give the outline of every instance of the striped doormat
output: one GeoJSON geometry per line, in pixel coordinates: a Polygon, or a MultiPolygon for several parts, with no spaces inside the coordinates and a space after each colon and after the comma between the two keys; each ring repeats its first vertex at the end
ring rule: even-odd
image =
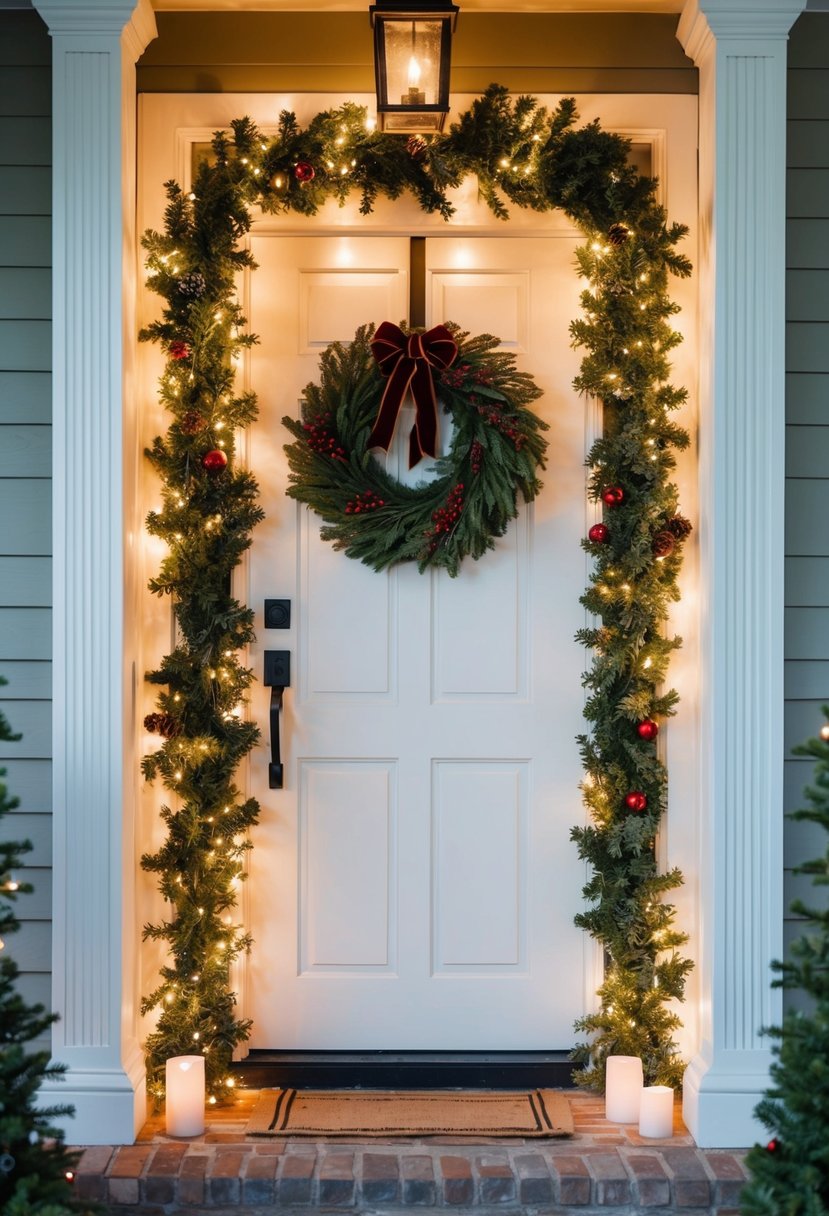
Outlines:
{"type": "Polygon", "coordinates": [[[397,1091],[349,1090],[327,1091],[280,1089],[263,1091],[246,1128],[245,1135],[272,1137],[345,1137],[355,1139],[378,1137],[414,1137],[436,1135],[483,1137],[536,1138],[573,1135],[573,1122],[569,1104],[561,1092],[546,1090],[511,1092],[397,1091]]]}

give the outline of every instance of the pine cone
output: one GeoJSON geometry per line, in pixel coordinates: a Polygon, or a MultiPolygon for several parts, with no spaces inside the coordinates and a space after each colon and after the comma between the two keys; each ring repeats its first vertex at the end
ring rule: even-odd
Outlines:
{"type": "Polygon", "coordinates": [[[201,273],[196,271],[188,273],[179,279],[177,285],[177,290],[180,295],[187,299],[196,299],[201,297],[204,293],[206,289],[206,281],[204,277],[201,273]]]}
{"type": "Polygon", "coordinates": [[[154,712],[145,716],[144,721],[144,725],[145,729],[152,733],[158,733],[164,737],[169,738],[173,737],[179,733],[179,727],[174,717],[170,713],[154,712]]]}
{"type": "Polygon", "coordinates": [[[413,135],[407,140],[406,149],[411,158],[418,163],[422,162],[426,157],[428,146],[425,140],[421,136],[413,135]]]}
{"type": "Polygon", "coordinates": [[[689,520],[681,515],[677,515],[666,521],[665,527],[679,542],[684,541],[693,530],[693,526],[689,520]]]}
{"type": "Polygon", "coordinates": [[[617,247],[623,245],[630,238],[630,231],[627,226],[621,223],[614,223],[609,229],[607,233],[607,238],[610,244],[617,247]]]}
{"type": "Polygon", "coordinates": [[[672,532],[665,530],[661,530],[654,535],[652,542],[652,551],[657,558],[669,556],[674,550],[676,543],[676,539],[672,532]]]}
{"type": "Polygon", "coordinates": [[[207,424],[206,420],[198,411],[190,410],[183,414],[180,420],[179,425],[181,432],[186,435],[195,435],[204,430],[207,424]]]}

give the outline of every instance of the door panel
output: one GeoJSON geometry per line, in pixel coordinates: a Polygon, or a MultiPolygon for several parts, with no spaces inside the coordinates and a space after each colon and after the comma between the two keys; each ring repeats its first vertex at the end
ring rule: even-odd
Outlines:
{"type": "MultiPolygon", "coordinates": [[[[262,232],[251,239],[259,271],[251,278],[250,323],[262,340],[251,359],[252,386],[260,397],[262,416],[251,437],[251,464],[262,485],[268,519],[256,535],[250,561],[249,602],[258,607],[266,596],[290,596],[295,603],[291,633],[261,632],[251,659],[258,671],[265,647],[291,648],[297,677],[284,699],[285,790],[268,791],[266,748],[252,757],[252,788],[264,808],[248,885],[255,950],[250,961],[249,1012],[255,1021],[251,1046],[304,1049],[532,1049],[567,1047],[584,1002],[583,939],[572,923],[583,875],[568,838],[578,815],[581,651],[571,639],[582,621],[585,421],[583,406],[569,387],[578,362],[569,348],[568,323],[577,310],[578,286],[571,271],[575,238],[428,238],[426,251],[428,324],[453,319],[473,333],[495,332],[545,391],[534,407],[550,422],[550,459],[543,492],[479,563],[466,563],[457,579],[404,567],[378,575],[320,542],[317,517],[283,496],[287,477],[281,416],[297,410],[301,387],[318,376],[318,355],[331,339],[349,339],[358,325],[406,316],[408,241],[402,238],[343,237],[289,238],[262,232]]],[[[403,479],[417,483],[429,470],[406,470],[405,419],[386,462],[403,479]]],[[[266,728],[267,690],[261,690],[256,709],[266,728]]],[[[449,440],[449,419],[441,418],[443,447],[449,440]]]]}

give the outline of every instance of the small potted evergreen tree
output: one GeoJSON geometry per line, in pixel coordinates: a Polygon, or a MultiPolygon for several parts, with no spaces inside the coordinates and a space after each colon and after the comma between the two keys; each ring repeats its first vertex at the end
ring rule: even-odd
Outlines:
{"type": "MultiPolygon", "coordinates": [[[[823,899],[793,901],[791,911],[804,920],[804,932],[791,946],[789,960],[772,964],[778,976],[773,985],[804,994],[803,1006],[787,1010],[781,1026],[767,1031],[775,1039],[771,1072],[772,1084],[754,1112],[772,1136],[765,1145],[755,1145],[746,1157],[751,1179],[741,1195],[743,1216],[826,1216],[829,1211],[829,900],[825,889],[829,886],[829,839],[824,854],[795,868],[795,873],[810,875],[815,887],[824,888],[823,899]]],[[[795,754],[815,759],[812,779],[804,794],[809,806],[791,813],[793,819],[812,823],[829,833],[829,706],[822,707],[827,720],[819,735],[794,749],[795,754]]]]}

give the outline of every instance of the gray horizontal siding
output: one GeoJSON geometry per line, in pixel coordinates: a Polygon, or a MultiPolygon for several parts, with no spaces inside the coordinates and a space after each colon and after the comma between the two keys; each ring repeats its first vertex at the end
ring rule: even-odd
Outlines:
{"type": "Polygon", "coordinates": [[[9,607],[50,607],[52,594],[51,577],[52,563],[50,557],[30,556],[0,556],[0,585],[4,604],[9,607]]]}
{"type": "MultiPolygon", "coordinates": [[[[15,423],[42,423],[49,424],[51,420],[51,375],[47,372],[13,372],[0,370],[0,425],[15,423]]],[[[52,272],[46,271],[50,278],[52,272]]],[[[34,272],[39,275],[41,270],[34,272]]]]}
{"type": "Polygon", "coordinates": [[[20,990],[26,999],[50,1005],[51,933],[51,415],[51,45],[44,24],[35,12],[0,10],[0,672],[9,682],[0,689],[0,709],[23,738],[13,743],[0,743],[0,765],[7,770],[6,785],[21,805],[0,824],[3,839],[31,839],[35,850],[26,857],[25,878],[34,885],[34,893],[20,897],[17,907],[22,929],[6,942],[6,950],[21,969],[20,990]]]}
{"type": "MultiPolygon", "coordinates": [[[[44,478],[5,478],[0,481],[0,556],[51,556],[51,482],[44,478]]],[[[0,428],[0,445],[2,442],[2,431],[6,428],[0,428]]]]}
{"type": "MultiPolygon", "coordinates": [[[[785,811],[805,806],[803,791],[810,777],[811,761],[791,755],[791,748],[817,733],[823,721],[822,705],[829,702],[829,533],[824,525],[829,510],[829,13],[806,13],[794,25],[789,44],[788,89],[786,359],[786,504],[785,729],[785,811]]],[[[784,836],[784,894],[787,912],[783,935],[787,953],[802,927],[788,908],[794,897],[821,905],[826,895],[816,899],[809,879],[793,873],[793,868],[826,851],[826,833],[810,824],[786,820],[784,836]]],[[[804,1008],[802,995],[785,992],[786,1008],[804,1008]]]]}
{"type": "Polygon", "coordinates": [[[48,815],[51,819],[52,799],[52,767],[50,759],[35,760],[14,757],[2,760],[2,767],[6,769],[7,775],[6,779],[9,789],[19,801],[19,811],[48,815]]]}
{"type": "Polygon", "coordinates": [[[0,319],[21,318],[47,320],[51,317],[51,271],[46,268],[15,268],[0,268],[0,319]]]}
{"type": "Polygon", "coordinates": [[[825,218],[829,213],[829,169],[792,169],[787,170],[787,214],[791,219],[800,218],[825,218]]]}

